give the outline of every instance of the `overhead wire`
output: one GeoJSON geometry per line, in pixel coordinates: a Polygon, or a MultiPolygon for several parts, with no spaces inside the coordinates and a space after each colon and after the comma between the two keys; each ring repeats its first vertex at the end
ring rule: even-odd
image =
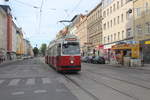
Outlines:
{"type": "Polygon", "coordinates": [[[17,3],[21,3],[20,4],[28,6],[29,7],[38,8],[40,8],[36,6],[28,3],[23,2],[18,0],[13,0],[17,3]]]}
{"type": "MultiPolygon", "coordinates": [[[[79,1],[71,11],[72,14],[80,5],[83,0],[79,0],[79,1]]],[[[65,19],[68,19],[66,18],[70,17],[70,15],[69,13],[65,19]]]]}

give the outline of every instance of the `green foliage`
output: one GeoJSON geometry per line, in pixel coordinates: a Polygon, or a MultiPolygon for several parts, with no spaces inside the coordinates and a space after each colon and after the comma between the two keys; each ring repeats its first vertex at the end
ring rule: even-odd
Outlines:
{"type": "Polygon", "coordinates": [[[38,56],[39,52],[39,49],[36,47],[34,47],[33,51],[35,56],[38,56]]]}
{"type": "Polygon", "coordinates": [[[41,52],[43,56],[45,56],[46,48],[47,50],[47,46],[44,42],[41,46],[40,51],[41,52]]]}

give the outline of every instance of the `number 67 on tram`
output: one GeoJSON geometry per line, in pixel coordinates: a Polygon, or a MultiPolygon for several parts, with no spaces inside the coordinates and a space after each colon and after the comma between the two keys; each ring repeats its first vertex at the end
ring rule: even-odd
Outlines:
{"type": "Polygon", "coordinates": [[[80,48],[79,41],[76,36],[72,35],[67,35],[69,36],[65,36],[64,38],[52,41],[49,45],[47,51],[45,58],[45,62],[54,68],[58,71],[60,72],[79,71],[81,70],[81,62],[80,58],[81,60],[80,48]]]}

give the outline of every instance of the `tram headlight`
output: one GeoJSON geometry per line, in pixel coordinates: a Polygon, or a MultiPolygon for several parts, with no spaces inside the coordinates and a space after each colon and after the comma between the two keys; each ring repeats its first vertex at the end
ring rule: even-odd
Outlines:
{"type": "Polygon", "coordinates": [[[69,62],[72,64],[75,62],[72,60],[69,62]]]}

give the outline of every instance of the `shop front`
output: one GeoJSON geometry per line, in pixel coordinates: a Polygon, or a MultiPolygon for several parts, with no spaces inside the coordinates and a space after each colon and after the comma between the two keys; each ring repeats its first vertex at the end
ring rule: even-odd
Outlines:
{"type": "Polygon", "coordinates": [[[131,65],[131,61],[132,62],[136,60],[136,61],[140,59],[140,45],[138,44],[119,44],[112,46],[112,48],[113,52],[114,50],[116,61],[119,63],[117,64],[126,65],[130,66],[131,65]]]}
{"type": "Polygon", "coordinates": [[[141,46],[141,52],[143,53],[141,53],[144,64],[150,64],[150,38],[149,40],[145,40],[140,42],[141,46]]]}
{"type": "Polygon", "coordinates": [[[110,64],[114,63],[114,58],[112,48],[112,46],[116,45],[116,43],[111,43],[113,44],[105,44],[104,47],[104,57],[106,61],[106,63],[112,63],[110,64]]]}

